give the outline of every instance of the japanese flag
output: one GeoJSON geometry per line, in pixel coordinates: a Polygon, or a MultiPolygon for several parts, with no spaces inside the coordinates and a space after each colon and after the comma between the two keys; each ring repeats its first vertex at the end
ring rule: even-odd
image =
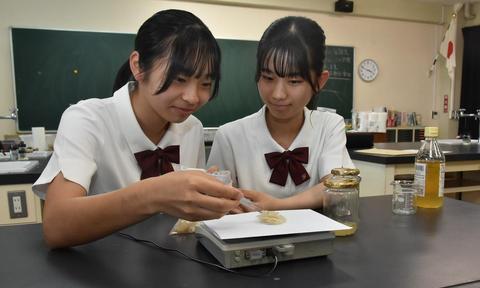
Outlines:
{"type": "Polygon", "coordinates": [[[457,21],[456,17],[452,17],[450,24],[446,32],[443,40],[440,46],[440,53],[446,60],[446,66],[449,75],[452,80],[454,76],[454,72],[456,64],[456,40],[457,25],[457,21]]]}

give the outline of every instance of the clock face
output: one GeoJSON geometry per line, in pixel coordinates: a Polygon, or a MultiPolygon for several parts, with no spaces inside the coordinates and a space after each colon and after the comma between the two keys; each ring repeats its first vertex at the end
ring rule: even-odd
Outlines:
{"type": "Polygon", "coordinates": [[[373,81],[377,76],[379,71],[378,65],[377,64],[374,60],[370,59],[364,59],[360,64],[358,70],[359,75],[361,79],[367,82],[373,81]]]}

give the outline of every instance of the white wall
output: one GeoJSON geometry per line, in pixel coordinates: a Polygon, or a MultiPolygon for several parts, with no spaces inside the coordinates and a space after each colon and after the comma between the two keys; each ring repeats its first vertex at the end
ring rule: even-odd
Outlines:
{"type": "Polygon", "coordinates": [[[472,3],[471,8],[471,14],[476,16],[472,19],[466,20],[465,22],[465,26],[476,26],[480,25],[480,3],[472,3]]]}
{"type": "MultiPolygon", "coordinates": [[[[430,116],[432,108],[439,111],[439,98],[444,90],[448,92],[450,88],[444,86],[446,71],[439,71],[437,78],[437,89],[434,89],[434,77],[428,78],[427,73],[441,38],[442,25],[415,22],[319,13],[216,5],[199,3],[151,0],[84,0],[80,1],[66,0],[1,0],[0,8],[0,115],[8,114],[8,108],[14,106],[9,33],[8,26],[101,31],[135,32],[143,21],[158,10],[173,8],[189,10],[203,20],[217,38],[258,40],[264,30],[273,20],[286,15],[302,15],[312,18],[322,25],[327,34],[327,44],[355,46],[355,69],[360,61],[366,58],[374,58],[380,65],[380,76],[372,83],[362,83],[355,72],[354,91],[354,108],[364,110],[379,106],[405,111],[415,111],[422,115],[424,125],[440,125],[439,119],[432,120],[430,116]]],[[[0,120],[0,135],[16,133],[14,121],[0,120]]]]}
{"type": "MultiPolygon", "coordinates": [[[[354,9],[349,15],[363,16],[377,18],[401,19],[421,22],[438,23],[442,22],[442,14],[443,2],[447,0],[362,0],[360,1],[354,1],[354,9]]],[[[235,6],[252,7],[263,8],[303,11],[311,12],[334,13],[335,0],[180,0],[178,1],[197,2],[235,6]]]]}

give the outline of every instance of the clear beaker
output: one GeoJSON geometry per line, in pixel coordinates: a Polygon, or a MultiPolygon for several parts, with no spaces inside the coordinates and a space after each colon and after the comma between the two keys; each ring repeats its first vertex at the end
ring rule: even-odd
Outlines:
{"type": "Polygon", "coordinates": [[[393,185],[392,206],[392,210],[393,214],[406,215],[416,214],[416,208],[415,197],[417,190],[413,180],[395,180],[390,184],[393,185]]]}

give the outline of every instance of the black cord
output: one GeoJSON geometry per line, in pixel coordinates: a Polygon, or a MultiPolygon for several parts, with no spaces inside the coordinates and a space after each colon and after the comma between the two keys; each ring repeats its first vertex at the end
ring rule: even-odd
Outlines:
{"type": "Polygon", "coordinates": [[[225,271],[244,276],[253,277],[266,277],[271,275],[275,270],[277,266],[278,262],[278,257],[275,255],[273,255],[275,261],[272,268],[268,272],[260,274],[243,273],[232,269],[226,268],[218,264],[206,261],[190,256],[183,252],[179,250],[171,248],[164,247],[157,244],[156,242],[144,239],[141,239],[128,234],[122,232],[118,232],[119,235],[130,240],[158,248],[165,251],[174,252],[179,254],[186,258],[195,262],[214,267],[225,271]]]}
{"type": "Polygon", "coordinates": [[[477,280],[476,280],[460,283],[455,284],[446,286],[442,286],[442,288],[445,288],[458,287],[470,284],[472,284],[480,282],[480,279],[479,279],[477,280]]]}

